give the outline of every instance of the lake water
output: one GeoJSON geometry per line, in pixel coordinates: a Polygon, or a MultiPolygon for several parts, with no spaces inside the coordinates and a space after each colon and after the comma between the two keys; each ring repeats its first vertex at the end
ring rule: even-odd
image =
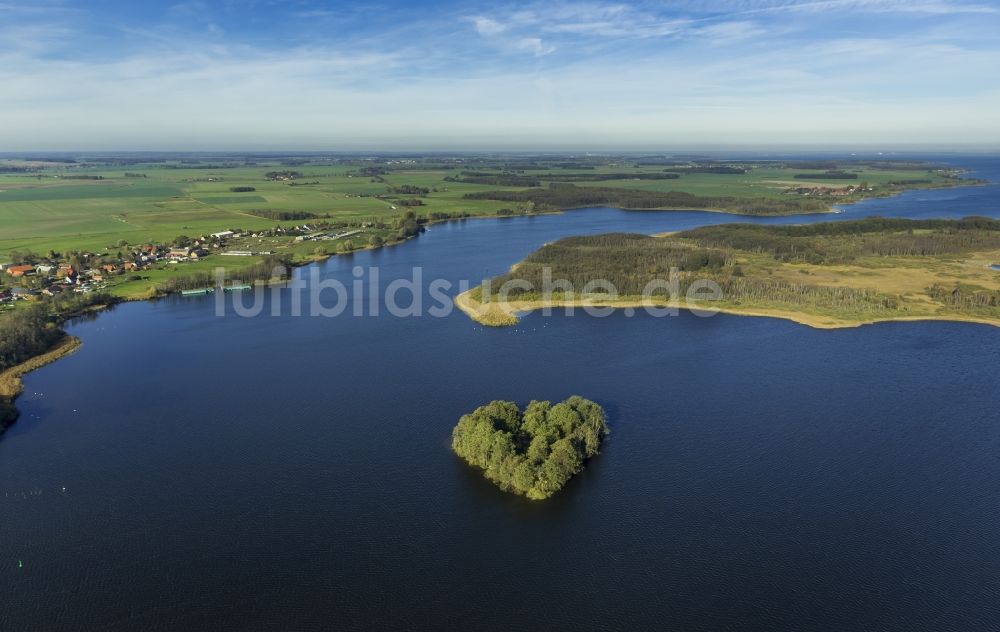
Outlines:
{"type": "MultiPolygon", "coordinates": [[[[677,318],[529,315],[515,328],[486,330],[457,312],[446,318],[215,317],[211,297],[128,304],[70,328],[85,344],[78,353],[29,375],[18,421],[0,441],[0,629],[493,629],[528,628],[724,630],[996,630],[1000,619],[1000,330],[980,325],[922,321],[823,332],[776,319],[682,314],[677,318]],[[560,399],[576,393],[598,400],[609,411],[612,433],[601,454],[554,499],[540,504],[502,493],[449,453],[450,430],[461,414],[490,399],[560,399]]],[[[499,273],[543,243],[567,235],[623,230],[651,233],[739,219],[710,213],[635,213],[593,208],[555,216],[446,224],[398,247],[332,259],[320,267],[324,277],[350,282],[352,266],[379,266],[383,285],[423,265],[425,278],[478,279],[499,273]]],[[[873,214],[923,217],[1000,216],[998,188],[989,187],[911,193],[848,207],[836,220],[873,214]]],[[[969,158],[961,162],[1000,180],[1000,160],[969,158]]],[[[825,217],[757,221],[811,221],[825,217]]]]}

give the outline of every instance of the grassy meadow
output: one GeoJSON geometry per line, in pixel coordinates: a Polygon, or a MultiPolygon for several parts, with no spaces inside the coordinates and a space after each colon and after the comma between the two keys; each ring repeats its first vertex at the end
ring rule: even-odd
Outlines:
{"type": "MultiPolygon", "coordinates": [[[[133,243],[169,240],[182,233],[192,235],[238,227],[250,229],[275,226],[276,221],[252,215],[252,211],[306,211],[346,221],[399,217],[403,209],[375,195],[385,195],[388,188],[409,185],[431,190],[413,210],[419,214],[466,212],[475,215],[491,215],[511,204],[498,201],[463,199],[466,193],[522,188],[443,181],[445,177],[460,177],[463,170],[483,167],[463,166],[391,169],[374,179],[357,173],[363,162],[354,164],[285,166],[270,164],[221,168],[169,168],[159,165],[49,167],[34,174],[0,173],[0,256],[13,250],[31,250],[102,249],[124,240],[133,243]],[[266,172],[290,168],[302,173],[293,183],[265,179],[266,172]],[[69,176],[103,176],[103,180],[65,179],[69,176]],[[230,187],[255,187],[253,192],[233,193],[230,187]],[[126,172],[143,173],[146,178],[124,177],[126,172]]],[[[746,174],[685,173],[673,180],[614,179],[580,183],[576,186],[622,187],[650,191],[681,191],[701,196],[765,197],[780,198],[790,186],[839,186],[840,181],[794,179],[804,169],[757,166],[746,174]]],[[[522,173],[546,182],[543,176],[576,173],[613,175],[662,172],[664,167],[609,163],[584,170],[555,167],[522,173]]],[[[929,179],[937,186],[950,183],[942,174],[901,170],[858,168],[858,182],[865,181],[876,187],[917,177],[929,179]]]]}
{"type": "MultiPolygon", "coordinates": [[[[597,159],[469,157],[386,159],[251,160],[236,158],[185,160],[160,159],[147,163],[85,157],[70,163],[0,159],[0,261],[11,259],[12,253],[85,251],[114,254],[122,244],[171,243],[178,235],[197,236],[230,229],[256,230],[307,223],[311,220],[277,221],[275,212],[313,213],[318,220],[351,224],[393,222],[409,210],[429,219],[436,213],[484,216],[537,211],[532,202],[466,198],[470,194],[528,190],[524,187],[458,181],[472,174],[510,175],[537,180],[543,189],[567,176],[586,177],[571,184],[576,187],[614,187],[650,192],[685,192],[698,196],[790,200],[789,188],[839,187],[866,182],[880,195],[899,190],[901,180],[920,187],[955,185],[954,174],[925,165],[873,165],[861,162],[845,168],[857,174],[854,180],[809,179],[803,175],[824,173],[824,168],[766,163],[732,163],[748,169],[747,173],[684,172],[674,179],[639,179],[628,176],[663,174],[668,166],[615,158],[597,159]],[[294,181],[268,178],[268,172],[297,171],[294,181]],[[400,187],[419,190],[416,194],[402,193],[400,187]],[[416,198],[418,206],[402,206],[416,198]],[[254,189],[235,193],[233,188],[254,189]]],[[[207,260],[145,270],[142,280],[119,281],[113,289],[114,294],[132,298],[147,296],[157,284],[172,276],[207,271],[221,265],[230,269],[255,264],[259,258],[211,257],[207,260]]],[[[301,261],[337,252],[336,242],[295,244],[291,239],[271,239],[252,246],[301,261]]],[[[356,247],[378,233],[376,229],[354,238],[356,247]]],[[[825,198],[819,205],[848,201],[825,198]]]]}

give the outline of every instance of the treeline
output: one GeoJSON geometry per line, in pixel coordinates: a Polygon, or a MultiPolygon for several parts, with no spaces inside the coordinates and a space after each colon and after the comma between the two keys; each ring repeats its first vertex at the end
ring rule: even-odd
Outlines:
{"type": "Polygon", "coordinates": [[[213,170],[230,169],[234,169],[244,166],[241,164],[201,164],[196,161],[181,161],[181,164],[164,164],[160,168],[169,169],[213,170]]]}
{"type": "Polygon", "coordinates": [[[270,171],[264,174],[266,179],[271,180],[287,179],[289,180],[302,177],[300,172],[292,170],[283,170],[279,171],[270,171]]]}
{"type": "Polygon", "coordinates": [[[0,315],[0,372],[21,363],[30,358],[45,352],[62,337],[63,333],[58,327],[66,320],[75,316],[94,306],[111,304],[116,300],[104,293],[93,293],[85,294],[67,293],[48,298],[43,298],[28,306],[0,315]]]}
{"type": "MultiPolygon", "coordinates": [[[[901,298],[872,289],[837,287],[769,278],[765,275],[747,276],[737,261],[749,251],[759,252],[772,245],[770,241],[756,247],[751,242],[743,241],[744,250],[729,245],[707,246],[685,236],[704,230],[696,229],[667,238],[622,233],[568,238],[546,245],[530,255],[512,271],[491,280],[490,289],[495,296],[506,283],[504,290],[510,300],[537,300],[546,289],[564,300],[569,293],[579,298],[585,289],[593,295],[610,291],[602,282],[609,283],[618,297],[637,297],[646,294],[653,280],[661,284],[650,295],[671,298],[684,297],[696,281],[711,280],[717,284],[727,304],[813,311],[833,315],[890,316],[900,308],[901,298]],[[663,287],[663,281],[676,282],[674,287],[663,287]]],[[[967,288],[951,295],[949,305],[973,309],[993,307],[1000,293],[990,293],[981,288],[967,288]]],[[[765,235],[772,230],[782,232],[806,227],[759,227],[765,235]]],[[[847,235],[836,238],[851,241],[855,236],[847,235]]],[[[709,229],[725,229],[727,226],[716,226],[709,229]]]]}
{"type": "Polygon", "coordinates": [[[52,320],[47,305],[39,303],[0,316],[0,372],[8,369],[50,349],[64,334],[52,320]]]}
{"type": "Polygon", "coordinates": [[[629,173],[569,173],[565,174],[549,173],[526,176],[508,173],[493,174],[478,172],[463,172],[463,177],[444,177],[445,181],[496,186],[513,186],[536,187],[541,186],[543,181],[563,183],[612,181],[627,180],[672,180],[681,177],[676,173],[639,172],[629,173]]]}
{"type": "Polygon", "coordinates": [[[681,177],[676,173],[661,173],[635,172],[633,173],[604,173],[582,174],[542,174],[537,177],[552,182],[590,182],[624,180],[673,180],[681,177]]]}
{"type": "Polygon", "coordinates": [[[446,176],[443,181],[495,186],[516,186],[537,187],[541,185],[540,180],[535,177],[525,176],[507,173],[495,174],[478,173],[471,175],[464,175],[460,177],[446,176]]]}
{"type": "Polygon", "coordinates": [[[514,492],[535,500],[547,499],[561,489],[571,477],[581,471],[586,461],[597,454],[603,439],[609,432],[603,409],[597,404],[578,396],[573,396],[553,406],[549,401],[532,401],[522,413],[514,402],[494,401],[460,418],[452,433],[452,450],[470,464],[483,470],[485,476],[505,491],[514,492]]]}
{"type": "Polygon", "coordinates": [[[720,166],[679,166],[670,168],[664,170],[665,172],[678,174],[683,173],[719,174],[722,175],[744,175],[750,170],[742,167],[720,166]]]}
{"type": "Polygon", "coordinates": [[[790,169],[837,171],[847,168],[870,168],[880,170],[907,171],[927,171],[937,169],[948,169],[949,167],[924,161],[910,161],[904,160],[896,161],[874,160],[859,160],[855,159],[838,161],[826,160],[815,160],[785,161],[779,166],[790,169]]]}
{"type": "Polygon", "coordinates": [[[284,221],[294,221],[312,219],[323,217],[330,217],[329,213],[322,215],[306,211],[280,211],[268,209],[261,209],[257,210],[249,210],[248,213],[263,218],[284,221]]]}
{"type": "MultiPolygon", "coordinates": [[[[874,289],[839,287],[809,283],[807,269],[802,282],[770,276],[778,269],[752,262],[754,274],[746,274],[739,263],[753,254],[769,254],[779,261],[824,265],[845,263],[862,256],[905,257],[935,257],[1000,249],[1000,220],[972,217],[959,220],[913,220],[882,218],[792,226],[768,226],[741,224],[706,226],[663,238],[619,233],[563,239],[539,248],[510,272],[491,280],[491,293],[499,293],[501,286],[512,300],[536,300],[547,289],[564,300],[569,293],[579,298],[585,288],[593,294],[610,291],[607,287],[592,283],[596,280],[609,283],[618,297],[636,297],[647,293],[651,281],[661,283],[652,296],[683,297],[696,281],[707,280],[717,283],[726,304],[812,312],[838,317],[889,317],[913,306],[906,298],[874,289]],[[677,285],[661,287],[664,280],[677,285]]],[[[944,310],[994,317],[1000,304],[1000,291],[959,282],[952,288],[940,283],[927,288],[928,297],[944,310]]]]}
{"type": "Polygon", "coordinates": [[[673,241],[639,234],[612,233],[600,235],[564,238],[544,246],[527,257],[512,271],[492,280],[494,290],[511,280],[526,281],[533,289],[516,288],[507,294],[512,298],[533,294],[542,290],[547,270],[551,272],[549,279],[567,280],[575,293],[580,293],[587,284],[596,279],[610,281],[621,295],[641,295],[647,283],[652,279],[667,278],[672,267],[684,272],[703,272],[707,270],[720,270],[728,261],[727,252],[715,249],[698,249],[673,241]]]}
{"type": "Polygon", "coordinates": [[[796,179],[813,180],[854,180],[858,179],[858,174],[842,171],[827,171],[823,173],[814,174],[804,173],[796,174],[792,177],[796,179]]]}
{"type": "Polygon", "coordinates": [[[392,194],[405,195],[427,195],[430,191],[428,188],[416,186],[416,185],[405,184],[388,188],[388,192],[392,194]]]}
{"type": "Polygon", "coordinates": [[[247,192],[252,192],[256,191],[256,188],[252,186],[234,186],[229,188],[229,191],[238,193],[247,192]]]}
{"type": "Polygon", "coordinates": [[[782,261],[798,261],[816,264],[845,263],[862,256],[934,256],[1000,248],[1000,221],[972,216],[961,220],[913,220],[875,217],[856,221],[819,223],[796,226],[766,226],[746,224],[732,224],[702,227],[678,233],[676,239],[690,240],[702,247],[735,249],[750,252],[767,253],[782,261]]]}
{"type": "MultiPolygon", "coordinates": [[[[84,313],[92,306],[112,304],[115,300],[106,294],[82,294],[41,300],[29,306],[0,316],[0,372],[4,371],[49,351],[67,334],[59,326],[68,319],[84,313]]],[[[17,418],[17,411],[12,401],[0,393],[0,432],[17,418]]]]}
{"type": "Polygon", "coordinates": [[[463,196],[467,199],[484,199],[533,204],[540,209],[561,209],[606,206],[618,207],[633,210],[667,209],[720,210],[750,215],[781,215],[824,211],[828,208],[825,204],[816,200],[755,198],[738,198],[722,196],[700,196],[678,191],[660,192],[608,187],[579,187],[569,184],[553,184],[546,188],[512,191],[492,191],[468,193],[463,196]]]}
{"type": "Polygon", "coordinates": [[[427,217],[432,221],[441,221],[455,219],[463,219],[471,217],[471,213],[466,211],[448,212],[443,212],[435,211],[428,214],[427,217]]]}
{"type": "MultiPolygon", "coordinates": [[[[256,281],[261,280],[265,281],[276,278],[286,279],[290,271],[290,260],[284,256],[268,256],[258,263],[238,269],[224,269],[222,280],[224,285],[236,283],[251,284],[256,281]]],[[[198,289],[216,286],[219,279],[212,272],[202,272],[181,276],[168,278],[157,288],[166,293],[173,293],[190,289],[198,289]]]]}
{"type": "Polygon", "coordinates": [[[964,287],[960,285],[952,288],[948,288],[940,284],[935,284],[927,288],[929,296],[953,309],[963,311],[996,310],[1000,305],[1000,291],[990,290],[979,287],[964,287]]]}

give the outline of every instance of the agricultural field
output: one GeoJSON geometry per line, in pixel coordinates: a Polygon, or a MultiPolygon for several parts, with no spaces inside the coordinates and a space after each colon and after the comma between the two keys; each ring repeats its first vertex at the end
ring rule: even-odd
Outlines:
{"type": "MultiPolygon", "coordinates": [[[[709,161],[646,163],[633,157],[594,158],[445,156],[400,158],[326,157],[252,159],[221,155],[185,159],[149,157],[149,162],[95,155],[63,161],[0,159],[0,262],[30,254],[88,252],[113,256],[124,247],[146,244],[172,244],[182,235],[192,238],[230,229],[252,232],[316,222],[363,229],[353,246],[365,246],[374,236],[391,242],[403,214],[411,211],[420,222],[459,216],[491,216],[556,210],[576,205],[581,193],[600,192],[613,204],[620,190],[648,194],[645,208],[674,207],[667,197],[677,192],[695,195],[701,207],[760,214],[815,212],[867,196],[891,194],[904,188],[947,186],[963,183],[953,171],[932,165],[863,163],[833,164],[709,161]],[[536,195],[553,187],[575,194],[536,201],[536,195]],[[743,200],[754,202],[742,208],[733,203],[743,200]]],[[[210,261],[158,267],[140,279],[118,284],[113,293],[128,297],[146,296],[167,278],[221,265],[231,269],[259,262],[259,258],[212,257],[210,261]]],[[[289,239],[273,238],[266,244],[231,244],[233,248],[269,250],[297,262],[338,252],[338,243],[298,244],[289,239]]]]}
{"type": "MultiPolygon", "coordinates": [[[[276,221],[254,215],[255,211],[305,211],[345,222],[395,218],[403,212],[386,193],[393,187],[408,185],[429,190],[419,197],[423,204],[412,209],[420,216],[437,212],[491,215],[511,204],[491,199],[465,199],[466,194],[502,190],[517,190],[525,187],[487,185],[444,180],[462,178],[462,172],[503,171],[505,165],[427,165],[383,166],[375,177],[358,174],[368,165],[363,160],[349,164],[284,166],[279,163],[231,166],[156,164],[109,167],[86,163],[72,165],[33,163],[37,170],[27,173],[0,173],[0,256],[14,250],[102,249],[123,240],[133,243],[168,240],[181,233],[192,234],[235,228],[256,229],[274,226],[276,221]],[[291,168],[301,174],[291,181],[267,180],[267,172],[291,168]],[[233,187],[250,187],[253,191],[233,193],[233,187]],[[81,176],[101,177],[101,180],[66,179],[81,176]],[[125,172],[141,174],[146,177],[125,177],[125,172]]],[[[841,181],[798,179],[794,176],[824,171],[750,164],[746,174],[682,173],[675,179],[654,180],[614,179],[579,182],[574,186],[617,187],[656,192],[680,191],[700,196],[788,198],[788,188],[837,186],[841,181]]],[[[661,174],[665,167],[611,161],[584,169],[551,165],[513,171],[549,184],[549,178],[575,174],[616,178],[638,173],[661,174]]],[[[858,174],[853,184],[864,182],[882,188],[893,182],[928,180],[911,186],[940,186],[952,183],[944,174],[922,170],[877,169],[861,166],[851,170],[858,174]]]]}
{"type": "Polygon", "coordinates": [[[400,217],[404,209],[374,195],[384,195],[388,187],[406,184],[438,190],[430,192],[416,211],[423,216],[432,212],[491,214],[506,205],[498,202],[462,200],[463,194],[492,187],[442,182],[448,171],[417,171],[381,176],[381,182],[371,182],[371,178],[347,174],[356,167],[298,167],[302,175],[293,182],[269,181],[264,174],[279,167],[267,166],[218,169],[167,169],[160,167],[129,167],[147,175],[143,178],[126,178],[122,169],[74,168],[72,174],[104,177],[100,180],[64,180],[65,169],[42,170],[38,175],[0,174],[0,256],[15,250],[43,251],[73,249],[100,250],[123,240],[133,243],[167,241],[178,235],[208,233],[238,227],[251,230],[295,223],[277,221],[253,215],[254,211],[302,211],[349,222],[400,217]],[[253,187],[255,192],[235,193],[229,190],[233,187],[253,187]]]}

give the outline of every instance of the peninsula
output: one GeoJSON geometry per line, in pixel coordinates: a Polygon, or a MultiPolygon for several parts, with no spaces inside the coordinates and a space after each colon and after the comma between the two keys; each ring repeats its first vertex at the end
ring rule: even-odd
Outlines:
{"type": "Polygon", "coordinates": [[[552,307],[666,307],[711,309],[729,313],[783,318],[818,328],[838,328],[892,320],[947,320],[985,323],[1000,326],[1000,273],[991,266],[1000,259],[1000,221],[982,218],[955,220],[872,219],[787,226],[732,224],[710,226],[662,236],[619,233],[563,239],[542,247],[502,276],[490,280],[488,297],[482,285],[459,296],[455,303],[481,324],[500,326],[516,324],[518,313],[552,307]],[[711,301],[690,299],[695,282],[712,281],[721,293],[711,301]],[[649,283],[671,278],[671,270],[677,286],[643,293],[649,283]],[[567,282],[548,294],[543,291],[547,279],[567,282]],[[607,281],[614,290],[592,287],[595,279],[607,281]],[[506,301],[498,300],[506,283],[506,301]]]}

